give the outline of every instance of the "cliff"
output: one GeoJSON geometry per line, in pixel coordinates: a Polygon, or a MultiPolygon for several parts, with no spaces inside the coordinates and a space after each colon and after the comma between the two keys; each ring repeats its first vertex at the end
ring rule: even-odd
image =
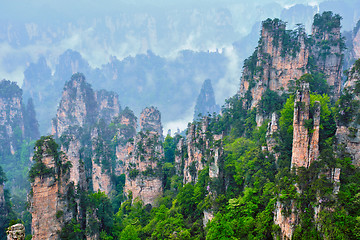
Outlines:
{"type": "Polygon", "coordinates": [[[162,129],[160,112],[153,107],[142,110],[140,121],[141,131],[134,137],[133,141],[129,141],[126,145],[126,157],[124,160],[124,166],[126,170],[126,179],[124,188],[124,192],[128,194],[131,192],[133,199],[140,198],[145,204],[153,204],[155,199],[161,195],[163,190],[161,172],[160,160],[164,158],[164,153],[161,140],[162,138],[162,129]]]}
{"type": "Polygon", "coordinates": [[[57,112],[56,116],[52,121],[52,134],[57,137],[59,137],[68,129],[73,126],[83,127],[86,126],[91,126],[101,119],[103,119],[106,123],[110,123],[111,119],[117,115],[118,115],[121,109],[118,100],[118,95],[112,92],[108,92],[105,90],[94,92],[90,84],[87,83],[84,75],[80,73],[72,74],[71,80],[66,83],[63,91],[62,96],[57,112]]]}
{"type": "Polygon", "coordinates": [[[72,213],[68,207],[68,192],[71,187],[69,184],[69,171],[70,165],[66,158],[58,152],[58,146],[51,137],[43,137],[35,144],[36,150],[33,158],[35,162],[30,171],[29,174],[31,182],[31,192],[29,198],[30,206],[30,210],[32,217],[32,235],[34,240],[41,239],[59,239],[59,233],[67,220],[68,222],[72,217],[72,213]]]}
{"type": "Polygon", "coordinates": [[[320,102],[315,102],[314,107],[313,116],[310,116],[310,102],[309,83],[301,83],[300,88],[296,94],[294,105],[293,132],[293,140],[292,151],[291,168],[294,167],[298,168],[300,167],[304,167],[308,168],[312,162],[318,158],[319,154],[319,141],[320,119],[320,102]],[[309,129],[309,120],[313,121],[313,125],[312,129],[309,129]]]}
{"type": "Polygon", "coordinates": [[[218,114],[220,111],[220,106],[216,104],[215,97],[212,85],[210,79],[206,79],[208,80],[205,80],[202,86],[199,94],[197,98],[194,113],[194,117],[192,119],[197,120],[201,119],[201,116],[208,116],[208,114],[214,114],[212,113],[218,114]]]}
{"type": "Polygon", "coordinates": [[[141,131],[145,132],[148,131],[154,133],[156,133],[161,138],[162,138],[163,130],[161,123],[161,114],[159,110],[158,110],[154,107],[147,107],[141,112],[140,117],[140,125],[141,131]]]}
{"type": "Polygon", "coordinates": [[[340,156],[343,155],[339,152],[344,152],[349,153],[351,157],[354,164],[358,166],[360,165],[360,98],[360,60],[357,60],[349,72],[348,71],[347,81],[345,84],[343,94],[339,101],[337,102],[339,114],[337,124],[336,136],[337,140],[338,151],[340,156]]]}
{"type": "Polygon", "coordinates": [[[344,59],[344,69],[350,69],[356,60],[360,58],[360,19],[352,31],[346,32],[344,33],[346,40],[346,47],[344,59]]]}
{"type": "Polygon", "coordinates": [[[322,15],[318,14],[314,15],[314,20],[312,28],[312,37],[313,41],[312,50],[312,56],[315,62],[313,67],[319,72],[322,72],[326,76],[328,85],[333,87],[333,93],[337,99],[340,95],[341,86],[342,70],[343,52],[345,48],[345,44],[340,32],[341,26],[341,18],[338,14],[333,16],[331,12],[324,12],[322,15]]]}
{"type": "Polygon", "coordinates": [[[18,142],[23,140],[25,136],[25,130],[24,117],[22,97],[22,90],[18,87],[16,83],[5,80],[0,81],[0,139],[1,143],[0,146],[1,152],[3,156],[13,154],[21,147],[18,142]]]}
{"type": "Polygon", "coordinates": [[[97,110],[97,106],[94,93],[90,85],[85,81],[85,75],[79,73],[72,75],[71,80],[66,83],[64,89],[60,103],[58,109],[56,116],[52,122],[52,135],[59,137],[63,134],[65,130],[72,126],[78,126],[82,127],[86,125],[91,125],[96,122],[96,118],[98,114],[97,110]]]}
{"type": "Polygon", "coordinates": [[[340,16],[336,15],[333,16],[331,12],[325,12],[321,15],[317,13],[314,17],[314,21],[311,36],[307,36],[303,28],[300,24],[296,30],[286,30],[286,24],[278,19],[268,19],[262,23],[261,35],[258,46],[252,56],[244,61],[243,73],[240,84],[239,95],[247,101],[245,105],[249,108],[256,107],[266,89],[275,91],[280,95],[285,92],[286,93],[293,84],[294,80],[299,79],[304,73],[311,73],[320,72],[326,75],[328,85],[333,87],[333,92],[336,98],[340,93],[342,65],[342,52],[344,48],[344,44],[340,32],[340,16]],[[325,26],[325,22],[329,22],[329,27],[325,26]]]}
{"type": "Polygon", "coordinates": [[[110,149],[110,145],[106,144],[105,137],[106,132],[104,132],[105,128],[95,126],[91,131],[92,154],[91,156],[92,168],[91,173],[92,171],[92,187],[94,192],[100,191],[105,193],[107,195],[109,194],[113,186],[112,185],[111,178],[113,170],[112,156],[112,152],[110,149]]]}
{"type": "Polygon", "coordinates": [[[121,110],[120,105],[118,98],[118,94],[104,90],[100,90],[95,92],[95,97],[98,107],[98,112],[99,114],[98,119],[102,119],[107,123],[109,124],[115,116],[118,116],[121,110]]]}
{"type": "Polygon", "coordinates": [[[214,134],[209,131],[209,117],[205,117],[199,122],[189,124],[187,131],[186,140],[180,140],[177,146],[177,153],[175,156],[175,163],[178,170],[183,176],[183,182],[184,184],[192,182],[196,182],[199,171],[203,170],[205,166],[209,166],[209,176],[212,178],[218,178],[220,175],[220,170],[219,165],[223,154],[222,141],[222,135],[218,135],[214,134]]]}

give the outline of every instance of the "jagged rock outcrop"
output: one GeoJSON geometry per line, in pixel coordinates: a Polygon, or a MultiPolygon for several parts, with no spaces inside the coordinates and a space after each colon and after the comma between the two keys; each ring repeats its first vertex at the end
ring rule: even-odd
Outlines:
{"type": "Polygon", "coordinates": [[[340,99],[339,106],[340,114],[337,123],[336,137],[337,141],[338,150],[341,151],[342,149],[349,153],[351,157],[354,164],[360,166],[360,60],[357,60],[354,65],[351,69],[348,74],[348,80],[345,84],[344,89],[344,100],[340,99]]]}
{"type": "Polygon", "coordinates": [[[72,164],[70,171],[70,176],[69,181],[74,183],[74,186],[79,186],[81,190],[87,188],[85,168],[83,160],[81,158],[85,156],[81,156],[81,148],[84,147],[80,140],[81,133],[79,129],[75,128],[70,132],[66,132],[66,134],[62,136],[61,141],[61,151],[64,152],[67,157],[68,161],[72,164]]]}
{"type": "Polygon", "coordinates": [[[21,141],[25,136],[25,130],[24,117],[22,97],[22,90],[18,87],[16,83],[5,80],[0,81],[0,142],[1,140],[0,149],[2,154],[14,154],[20,146],[15,142],[21,141]]]}
{"type": "Polygon", "coordinates": [[[118,124],[116,135],[116,140],[117,144],[116,147],[116,161],[115,174],[119,176],[120,174],[124,174],[126,169],[124,165],[126,159],[129,159],[130,155],[133,151],[133,145],[127,142],[131,139],[134,139],[136,135],[137,119],[132,111],[127,107],[121,112],[121,114],[113,120],[113,123],[118,124]]]}
{"type": "Polygon", "coordinates": [[[108,92],[105,90],[101,90],[97,92],[94,92],[90,84],[87,83],[84,75],[80,73],[72,74],[71,80],[66,83],[58,109],[56,116],[52,122],[52,134],[57,137],[59,137],[68,129],[73,126],[83,127],[86,126],[91,126],[101,119],[103,119],[106,123],[110,123],[111,119],[120,113],[120,106],[118,102],[118,95],[112,92],[108,92]]]}
{"type": "MultiPolygon", "coordinates": [[[[293,132],[292,156],[291,161],[291,168],[295,168],[296,170],[301,167],[308,168],[314,160],[315,162],[320,155],[319,148],[320,113],[320,102],[315,101],[313,108],[313,114],[310,116],[310,94],[309,83],[301,82],[296,94],[294,101],[293,132]],[[310,129],[311,125],[313,129],[310,129]]],[[[280,227],[280,233],[279,237],[282,239],[291,239],[299,220],[299,218],[296,201],[292,199],[290,206],[285,207],[283,202],[278,200],[275,207],[274,218],[274,223],[280,227]],[[290,214],[285,214],[287,208],[291,210],[290,214]]],[[[300,192],[302,191],[297,186],[297,191],[300,192]]]]}
{"type": "Polygon", "coordinates": [[[182,171],[183,173],[183,183],[196,182],[198,176],[198,172],[203,169],[207,164],[209,167],[209,175],[212,179],[220,176],[219,163],[223,153],[223,150],[221,145],[222,135],[213,135],[208,131],[209,121],[208,117],[204,117],[202,121],[198,124],[189,124],[186,137],[186,142],[180,141],[177,146],[177,155],[175,159],[175,162],[178,168],[183,167],[182,171]]]}
{"type": "Polygon", "coordinates": [[[344,69],[350,69],[353,64],[356,60],[360,58],[360,20],[359,20],[353,30],[349,32],[345,32],[346,43],[346,47],[344,61],[344,69]]]}
{"type": "Polygon", "coordinates": [[[69,196],[68,191],[71,186],[69,183],[69,169],[70,165],[66,162],[65,156],[60,154],[57,149],[59,147],[51,137],[42,137],[35,145],[34,164],[30,171],[31,187],[31,192],[29,198],[30,208],[30,212],[32,215],[32,235],[34,240],[43,239],[59,239],[59,233],[67,220],[68,222],[72,217],[72,213],[68,208],[68,204],[67,200],[69,196]]]}
{"type": "Polygon", "coordinates": [[[201,116],[208,116],[206,115],[211,114],[215,113],[218,114],[220,111],[220,106],[216,104],[215,97],[212,85],[210,79],[206,79],[203,84],[201,88],[200,92],[197,98],[194,112],[194,116],[193,119],[196,120],[201,119],[201,116]]]}
{"type": "Polygon", "coordinates": [[[304,74],[319,71],[325,74],[328,80],[328,84],[334,87],[334,94],[338,97],[340,92],[342,65],[342,53],[344,46],[343,40],[340,33],[340,16],[336,15],[333,16],[331,12],[325,12],[321,15],[317,13],[314,18],[313,31],[310,37],[307,36],[303,27],[299,26],[296,30],[292,31],[286,30],[286,24],[278,19],[268,19],[262,23],[261,35],[258,46],[252,56],[245,60],[240,86],[239,95],[247,101],[245,105],[249,108],[256,107],[266,89],[276,91],[280,95],[288,90],[293,80],[299,79],[304,74]],[[330,22],[327,27],[325,22],[330,22]]]}
{"type": "Polygon", "coordinates": [[[85,81],[85,75],[79,73],[72,75],[71,80],[66,83],[62,94],[62,98],[60,102],[56,116],[52,122],[52,135],[59,137],[71,126],[78,126],[82,127],[86,125],[90,125],[96,123],[96,118],[98,114],[97,109],[97,105],[94,93],[90,85],[85,81]]]}
{"type": "Polygon", "coordinates": [[[134,137],[133,141],[127,142],[125,149],[127,158],[124,163],[126,171],[126,178],[124,192],[128,194],[131,192],[133,199],[139,198],[146,204],[153,204],[155,199],[162,194],[163,189],[161,176],[160,175],[161,170],[158,164],[159,162],[164,156],[161,140],[162,136],[162,130],[160,112],[152,107],[144,109],[141,115],[140,120],[141,131],[134,137]]]}
{"type": "Polygon", "coordinates": [[[297,91],[294,104],[293,132],[293,139],[292,154],[291,167],[304,167],[308,168],[313,161],[316,160],[319,155],[319,137],[320,115],[320,102],[315,102],[314,107],[313,124],[312,135],[309,130],[310,108],[310,102],[309,83],[304,83],[304,82],[300,84],[300,89],[297,91]]]}
{"type": "Polygon", "coordinates": [[[163,133],[163,129],[161,123],[161,114],[159,110],[158,110],[154,107],[147,107],[149,108],[145,108],[141,113],[140,118],[140,125],[141,131],[145,132],[147,131],[156,133],[162,138],[163,133]]]}
{"type": "Polygon", "coordinates": [[[312,37],[313,41],[312,48],[312,55],[315,62],[315,69],[325,74],[329,86],[333,86],[333,92],[337,99],[340,95],[341,85],[342,71],[343,51],[345,47],[345,44],[340,32],[341,24],[341,18],[338,14],[333,16],[331,12],[325,12],[321,15],[317,13],[314,17],[314,20],[312,28],[312,37]]]}
{"type": "Polygon", "coordinates": [[[290,207],[291,211],[292,212],[288,215],[284,215],[285,208],[283,204],[279,201],[278,200],[275,207],[274,216],[274,223],[280,227],[280,233],[278,237],[283,240],[287,240],[292,238],[293,233],[299,220],[295,210],[295,203],[293,200],[290,207]]]}
{"type": "Polygon", "coordinates": [[[17,223],[19,224],[11,225],[7,231],[7,240],[24,240],[25,238],[25,228],[23,224],[17,223]]]}
{"type": "Polygon", "coordinates": [[[36,111],[42,134],[44,134],[48,131],[51,118],[56,112],[56,107],[62,92],[58,91],[63,87],[64,82],[59,83],[52,79],[51,70],[46,61],[45,57],[40,57],[36,63],[31,63],[24,72],[24,78],[22,88],[24,92],[24,100],[29,99],[33,99],[36,111]]]}
{"type": "Polygon", "coordinates": [[[129,152],[130,158],[125,162],[126,178],[124,192],[128,194],[131,192],[133,199],[139,198],[146,204],[153,204],[155,199],[162,194],[162,182],[160,174],[160,167],[158,164],[160,159],[163,158],[163,149],[158,135],[154,133],[147,133],[141,132],[134,138],[134,142],[128,145],[129,150],[133,149],[133,151],[129,152]]]}
{"type": "Polygon", "coordinates": [[[279,154],[280,153],[276,153],[274,150],[277,144],[276,140],[274,135],[277,133],[278,129],[278,116],[276,112],[275,112],[273,113],[272,114],[271,120],[268,124],[267,132],[266,133],[266,137],[267,149],[270,153],[274,154],[276,160],[278,160],[279,154]]]}
{"type": "Polygon", "coordinates": [[[111,155],[110,146],[107,145],[104,140],[104,134],[105,133],[101,132],[102,128],[95,127],[91,132],[92,150],[91,163],[92,161],[92,181],[93,191],[97,192],[98,191],[104,192],[108,195],[111,191],[112,187],[111,181],[112,169],[112,159],[111,155]]]}
{"type": "Polygon", "coordinates": [[[107,123],[109,124],[115,116],[119,115],[120,111],[121,111],[119,102],[118,98],[118,94],[114,92],[109,92],[105,90],[100,90],[95,92],[95,97],[98,107],[98,112],[99,114],[98,119],[102,119],[107,123]]]}

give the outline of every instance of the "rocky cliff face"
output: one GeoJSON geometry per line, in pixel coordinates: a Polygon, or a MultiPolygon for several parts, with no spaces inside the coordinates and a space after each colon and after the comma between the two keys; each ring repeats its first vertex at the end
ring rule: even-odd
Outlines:
{"type": "Polygon", "coordinates": [[[69,189],[69,177],[68,164],[65,164],[66,158],[58,152],[56,142],[50,137],[42,137],[37,143],[34,158],[35,163],[30,171],[30,176],[32,180],[31,186],[30,205],[30,211],[32,215],[32,235],[34,240],[41,239],[59,239],[59,233],[67,220],[68,222],[72,217],[71,212],[68,211],[67,204],[67,193],[69,189]]]}
{"type": "Polygon", "coordinates": [[[164,158],[164,154],[161,141],[162,135],[162,130],[160,112],[152,107],[144,109],[141,114],[140,121],[141,131],[135,136],[134,140],[127,143],[125,147],[125,152],[123,156],[126,156],[124,163],[126,171],[126,178],[124,192],[129,194],[131,191],[133,199],[139,198],[146,204],[153,204],[155,199],[162,194],[162,181],[160,173],[161,171],[159,163],[160,159],[164,158]]]}
{"type": "Polygon", "coordinates": [[[70,132],[66,132],[66,135],[63,135],[61,139],[61,151],[63,151],[67,157],[68,161],[71,162],[72,166],[70,170],[70,176],[69,181],[74,183],[74,186],[78,186],[82,189],[86,189],[88,185],[87,184],[86,180],[85,165],[83,160],[84,156],[82,156],[80,149],[84,147],[80,140],[81,133],[79,129],[75,128],[70,132]]]}
{"type": "Polygon", "coordinates": [[[309,83],[301,83],[300,90],[297,91],[294,104],[293,132],[293,139],[292,154],[291,167],[304,167],[308,168],[312,162],[318,158],[319,154],[319,137],[320,115],[320,103],[316,101],[314,108],[314,114],[311,119],[313,119],[313,128],[310,135],[309,123],[308,122],[310,118],[310,102],[309,83]]]}
{"type": "Polygon", "coordinates": [[[163,130],[161,123],[161,114],[159,110],[158,110],[154,107],[147,107],[149,108],[145,108],[141,113],[140,118],[140,125],[141,131],[145,132],[147,131],[151,132],[156,133],[162,138],[163,130]]]}
{"type": "Polygon", "coordinates": [[[1,153],[6,154],[13,154],[17,151],[20,146],[16,143],[23,140],[25,136],[25,131],[24,116],[22,98],[22,90],[14,83],[3,79],[0,83],[0,125],[1,153]]]}
{"type": "Polygon", "coordinates": [[[212,80],[209,79],[205,80],[201,88],[200,93],[196,101],[196,103],[194,113],[194,118],[192,119],[197,120],[202,118],[198,116],[208,116],[208,114],[212,114],[214,113],[218,114],[220,111],[220,106],[216,104],[214,92],[212,86],[211,81],[212,80]]]}
{"type": "Polygon", "coordinates": [[[59,137],[68,129],[73,126],[83,127],[86,126],[91,126],[101,119],[102,119],[109,124],[112,118],[119,114],[120,110],[120,106],[118,100],[118,95],[112,92],[108,92],[105,90],[101,90],[97,92],[94,92],[90,84],[87,83],[84,75],[80,73],[77,73],[72,76],[70,81],[66,83],[58,109],[56,116],[52,122],[52,135],[59,137]]]}
{"type": "Polygon", "coordinates": [[[222,144],[222,135],[214,135],[208,131],[209,123],[209,119],[205,116],[200,123],[196,124],[189,124],[185,141],[180,140],[177,146],[177,154],[175,157],[175,163],[178,169],[181,169],[177,172],[182,172],[183,176],[183,182],[184,184],[196,181],[198,176],[198,172],[204,169],[205,166],[209,166],[209,175],[212,179],[220,176],[219,163],[223,153],[222,144]]]}
{"type": "Polygon", "coordinates": [[[333,92],[336,97],[340,96],[341,85],[342,69],[343,51],[345,47],[345,44],[340,33],[341,23],[340,24],[341,17],[338,15],[333,16],[331,12],[325,12],[321,15],[317,14],[314,16],[314,20],[312,28],[312,40],[313,38],[312,53],[313,58],[315,61],[315,68],[326,75],[329,86],[333,86],[333,92]]]}
{"type": "Polygon", "coordinates": [[[92,181],[93,191],[97,192],[98,191],[104,192],[108,195],[112,189],[111,178],[113,168],[112,167],[112,159],[110,147],[106,143],[104,139],[104,134],[101,128],[96,127],[91,131],[92,151],[91,161],[92,163],[92,181]]]}
{"type": "Polygon", "coordinates": [[[78,73],[72,76],[70,81],[66,83],[64,89],[60,103],[58,109],[56,116],[52,122],[52,134],[55,136],[60,137],[66,130],[72,126],[78,126],[82,127],[86,125],[90,125],[95,123],[97,115],[97,106],[95,96],[93,91],[90,85],[85,81],[85,75],[78,73]]]}
{"type": "Polygon", "coordinates": [[[359,166],[360,164],[360,109],[359,105],[360,103],[360,60],[357,60],[354,65],[351,69],[348,74],[348,80],[345,84],[344,89],[344,100],[340,99],[339,104],[340,113],[340,117],[337,123],[337,127],[336,136],[339,150],[345,150],[345,152],[349,153],[353,161],[353,163],[359,166]]]}
{"type": "Polygon", "coordinates": [[[353,64],[356,60],[360,58],[360,19],[353,30],[348,32],[345,32],[346,43],[346,47],[344,59],[344,69],[350,69],[353,64]]]}
{"type": "Polygon", "coordinates": [[[311,37],[307,36],[303,28],[300,25],[295,31],[286,30],[286,24],[277,18],[273,20],[269,19],[263,22],[259,44],[252,56],[245,60],[240,86],[239,95],[247,100],[247,106],[251,108],[257,105],[266,89],[274,91],[280,94],[288,90],[292,81],[300,78],[303,74],[318,71],[322,72],[326,75],[329,85],[334,87],[335,96],[339,95],[340,91],[342,60],[343,40],[340,34],[340,17],[329,12],[326,12],[321,15],[317,14],[314,18],[313,31],[311,37]],[[325,22],[330,22],[329,27],[325,27],[325,22]]]}
{"type": "Polygon", "coordinates": [[[114,92],[109,92],[105,90],[100,90],[95,92],[95,97],[98,107],[99,119],[103,119],[105,122],[109,124],[115,116],[118,116],[121,110],[118,98],[118,94],[114,92]]]}
{"type": "Polygon", "coordinates": [[[136,129],[137,125],[136,118],[133,112],[129,108],[125,108],[118,117],[114,118],[114,123],[120,124],[118,128],[117,127],[116,138],[117,143],[116,148],[116,163],[115,174],[117,175],[124,174],[126,169],[124,165],[125,161],[130,158],[130,154],[132,154],[134,145],[127,142],[131,139],[134,139],[136,135],[136,129]]]}

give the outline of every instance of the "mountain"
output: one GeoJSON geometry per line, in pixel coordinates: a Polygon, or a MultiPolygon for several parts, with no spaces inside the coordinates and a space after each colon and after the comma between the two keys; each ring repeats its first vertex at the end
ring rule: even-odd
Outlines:
{"type": "Polygon", "coordinates": [[[200,116],[206,116],[209,114],[214,114],[215,112],[215,115],[219,114],[220,110],[220,106],[216,104],[214,92],[212,86],[211,81],[212,80],[208,79],[206,80],[205,80],[202,86],[199,94],[197,98],[194,113],[194,118],[192,119],[196,120],[202,117],[198,117],[200,116]]]}
{"type": "MultiPolygon", "coordinates": [[[[245,60],[239,90],[234,96],[226,100],[220,115],[206,116],[188,124],[185,137],[179,135],[162,137],[162,115],[157,107],[147,107],[140,113],[138,133],[136,114],[127,107],[120,109],[116,94],[93,90],[82,73],[75,73],[66,82],[53,124],[54,136],[41,137],[35,144],[34,161],[29,173],[31,185],[30,206],[32,217],[32,231],[34,238],[95,239],[127,238],[140,239],[229,239],[233,238],[280,239],[309,239],[356,238],[360,226],[357,220],[360,215],[357,197],[360,193],[359,144],[359,59],[343,77],[342,65],[345,42],[340,32],[341,17],[331,12],[324,12],[314,16],[311,35],[307,35],[301,24],[294,30],[287,30],[285,22],[278,19],[268,19],[262,22],[260,39],[254,53],[245,60]],[[342,77],[346,78],[345,88],[341,88],[342,77]]],[[[205,82],[199,102],[207,102],[216,107],[209,80],[205,82]]],[[[149,57],[162,64],[160,60],[149,53],[149,57]]]]}

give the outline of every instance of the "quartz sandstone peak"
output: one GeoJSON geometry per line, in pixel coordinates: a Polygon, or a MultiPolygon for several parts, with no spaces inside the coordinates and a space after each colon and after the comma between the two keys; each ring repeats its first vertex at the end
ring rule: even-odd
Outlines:
{"type": "Polygon", "coordinates": [[[327,79],[327,83],[334,88],[334,94],[336,98],[339,97],[340,91],[343,53],[344,44],[340,32],[340,17],[329,12],[325,12],[322,14],[315,14],[311,37],[307,36],[303,27],[299,24],[298,28],[292,31],[286,30],[285,22],[278,19],[268,19],[262,23],[261,35],[258,46],[252,56],[244,61],[243,73],[240,84],[239,95],[247,101],[246,105],[250,108],[256,107],[264,92],[268,89],[276,92],[280,95],[288,90],[292,82],[307,73],[318,72],[324,73],[327,79]],[[325,22],[329,22],[328,26],[325,22]]]}
{"type": "Polygon", "coordinates": [[[202,116],[208,116],[206,115],[216,113],[217,115],[220,111],[220,107],[216,104],[215,97],[212,85],[210,79],[206,79],[203,84],[201,88],[200,94],[198,95],[195,107],[194,114],[194,120],[198,120],[199,119],[199,115],[202,116]]]}
{"type": "Polygon", "coordinates": [[[61,163],[67,160],[57,152],[57,145],[51,137],[42,137],[36,144],[36,151],[34,157],[36,162],[30,171],[34,175],[30,176],[34,179],[31,183],[31,194],[29,198],[30,204],[30,212],[32,215],[32,235],[34,240],[47,239],[59,239],[59,233],[64,225],[66,220],[70,220],[72,217],[72,212],[67,210],[68,205],[64,197],[68,191],[69,173],[61,163]]]}
{"type": "Polygon", "coordinates": [[[74,126],[78,126],[82,127],[86,124],[90,124],[94,123],[97,115],[97,107],[95,99],[94,93],[91,87],[85,80],[85,76],[80,73],[75,73],[71,78],[71,80],[66,83],[64,89],[62,96],[55,119],[53,119],[52,126],[52,134],[55,136],[60,137],[69,127],[74,126]]]}
{"type": "Polygon", "coordinates": [[[141,131],[145,131],[144,132],[148,131],[157,133],[161,137],[163,133],[163,129],[161,123],[161,114],[159,110],[157,108],[153,107],[147,107],[141,112],[140,119],[140,125],[141,131]]]}
{"type": "Polygon", "coordinates": [[[360,59],[355,62],[348,74],[348,79],[344,87],[344,94],[350,96],[350,100],[338,106],[341,107],[340,118],[337,123],[336,138],[338,147],[343,148],[346,152],[350,154],[352,160],[355,165],[360,166],[360,102],[360,59]]]}
{"type": "Polygon", "coordinates": [[[60,103],[55,117],[52,122],[52,134],[57,137],[59,137],[68,129],[73,126],[83,127],[86,125],[91,126],[101,119],[103,119],[108,125],[112,119],[120,113],[120,106],[117,93],[109,92],[105,90],[101,90],[94,92],[90,84],[86,83],[85,76],[81,73],[72,74],[71,80],[66,83],[64,89],[60,103]]]}
{"type": "Polygon", "coordinates": [[[146,204],[153,204],[155,199],[162,194],[163,189],[159,161],[164,157],[164,153],[159,133],[151,131],[143,132],[142,131],[136,135],[134,139],[126,144],[126,158],[124,163],[126,171],[126,178],[124,192],[128,194],[131,192],[133,199],[139,198],[146,204]]]}

